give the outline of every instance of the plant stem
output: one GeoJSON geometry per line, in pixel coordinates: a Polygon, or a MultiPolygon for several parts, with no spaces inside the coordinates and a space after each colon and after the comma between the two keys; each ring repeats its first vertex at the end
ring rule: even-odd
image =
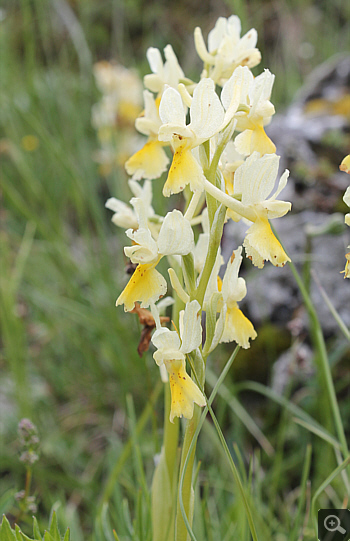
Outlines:
{"type": "MultiPolygon", "coordinates": [[[[182,450],[179,477],[181,479],[185,466],[185,462],[191,446],[190,456],[188,459],[184,476],[181,496],[185,513],[190,524],[192,524],[194,501],[194,496],[192,484],[193,468],[195,457],[197,435],[196,432],[201,414],[199,406],[195,405],[193,417],[187,421],[184,442],[182,450]]],[[[190,355],[193,362],[194,370],[198,378],[199,388],[203,388],[205,380],[205,368],[204,361],[198,349],[190,355]]],[[[189,538],[186,525],[181,512],[180,503],[180,499],[178,496],[176,522],[175,541],[185,541],[189,538]]]]}

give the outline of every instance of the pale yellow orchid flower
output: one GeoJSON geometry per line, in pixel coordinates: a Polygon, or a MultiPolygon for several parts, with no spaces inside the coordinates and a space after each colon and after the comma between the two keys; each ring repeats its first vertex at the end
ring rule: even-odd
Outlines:
{"type": "Polygon", "coordinates": [[[158,132],[161,122],[159,115],[159,100],[155,100],[153,94],[145,89],[144,96],[145,108],[143,114],[136,119],[135,126],[138,131],[143,134],[148,136],[147,142],[141,149],[129,158],[125,164],[126,171],[135,180],[139,180],[144,178],[152,180],[158,178],[166,170],[169,160],[163,148],[164,144],[158,140],[158,132]]]}
{"type": "Polygon", "coordinates": [[[241,132],[234,140],[236,151],[243,155],[246,156],[257,150],[261,155],[274,153],[276,148],[272,141],[266,134],[264,128],[271,120],[271,118],[275,111],[274,107],[270,100],[273,84],[275,76],[267,69],[261,74],[255,78],[251,72],[247,67],[238,67],[224,86],[221,95],[221,100],[226,111],[225,118],[225,122],[229,122],[231,118],[235,118],[237,122],[235,129],[241,132]]]}
{"type": "Polygon", "coordinates": [[[259,64],[261,57],[259,50],[255,47],[257,42],[257,33],[255,29],[252,29],[241,38],[241,24],[240,19],[236,16],[232,15],[227,19],[223,17],[219,17],[214,28],[209,32],[208,39],[208,50],[206,47],[202,34],[201,29],[197,27],[194,34],[197,53],[204,63],[204,76],[212,78],[218,84],[222,86],[231,76],[235,68],[241,65],[251,68],[259,64]]]}
{"type": "Polygon", "coordinates": [[[174,210],[166,215],[159,232],[158,238],[154,239],[148,225],[144,206],[142,200],[134,197],[131,201],[138,217],[139,228],[135,231],[131,229],[126,231],[126,235],[133,241],[133,245],[124,248],[125,255],[137,266],[127,285],[116,301],[116,305],[124,304],[125,311],[133,310],[135,302],[140,302],[142,308],[147,308],[150,304],[155,302],[167,292],[167,285],[165,279],[155,268],[164,255],[187,255],[194,248],[194,237],[190,223],[179,210],[174,210]]]}
{"type": "Polygon", "coordinates": [[[202,407],[206,404],[205,398],[198,387],[187,373],[186,368],[185,355],[198,348],[202,342],[202,330],[199,313],[200,307],[198,301],[194,300],[186,304],[185,310],[180,312],[180,337],[176,331],[171,331],[167,328],[161,327],[155,316],[157,328],[152,337],[152,342],[157,349],[153,356],[157,364],[160,366],[164,364],[168,372],[171,392],[171,404],[170,421],[173,422],[175,417],[184,417],[188,419],[192,418],[194,409],[194,402],[202,407]]]}
{"type": "Polygon", "coordinates": [[[165,90],[162,97],[159,110],[160,117],[163,123],[159,129],[158,136],[160,141],[170,142],[174,152],[173,160],[163,191],[164,197],[182,191],[188,183],[192,191],[203,190],[202,184],[204,174],[201,166],[192,153],[191,150],[210,138],[221,129],[224,116],[224,110],[216,93],[214,82],[210,79],[202,79],[195,89],[190,108],[190,124],[186,126],[186,108],[178,91],[170,87],[165,90]]]}

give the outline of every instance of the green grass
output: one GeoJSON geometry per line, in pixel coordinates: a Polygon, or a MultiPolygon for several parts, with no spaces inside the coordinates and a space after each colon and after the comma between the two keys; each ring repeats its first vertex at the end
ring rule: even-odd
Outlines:
{"type": "MultiPolygon", "coordinates": [[[[111,541],[113,527],[121,540],[148,540],[150,535],[147,496],[154,468],[153,457],[160,452],[162,415],[161,390],[151,353],[140,359],[136,350],[140,332],[136,319],[113,305],[125,281],[123,247],[124,235],[113,226],[104,204],[109,195],[129,199],[125,173],[121,170],[107,178],[101,178],[92,156],[99,144],[90,122],[91,107],[99,98],[92,76],[92,63],[99,58],[119,57],[126,65],[138,65],[142,73],[148,72],[144,56],[148,45],[163,46],[170,41],[186,65],[187,46],[192,48],[191,32],[198,23],[207,31],[220,13],[228,17],[232,9],[243,18],[244,32],[254,25],[259,33],[264,65],[276,74],[275,97],[276,110],[289,102],[309,70],[338,50],[348,49],[345,27],[349,6],[336,1],[317,8],[310,2],[285,2],[279,5],[262,2],[221,2],[219,13],[198,12],[198,2],[186,14],[184,1],[171,10],[164,2],[154,10],[142,10],[142,1],[100,3],[91,1],[71,3],[81,28],[77,34],[70,34],[48,2],[23,0],[19,2],[4,2],[5,17],[0,26],[1,66],[0,120],[1,183],[0,242],[1,260],[0,295],[1,352],[0,359],[2,398],[0,464],[0,513],[15,514],[14,494],[25,487],[25,467],[18,461],[17,422],[27,416],[37,425],[41,439],[41,457],[34,469],[32,487],[39,504],[37,515],[41,531],[48,527],[51,510],[56,509],[61,532],[70,527],[72,541],[111,541]],[[290,46],[294,29],[300,42],[310,42],[314,48],[314,57],[302,60],[290,46]],[[23,136],[35,135],[39,146],[30,152],[23,149],[23,136]]],[[[292,383],[281,404],[268,388],[252,382],[236,382],[229,375],[213,407],[243,482],[245,493],[253,512],[259,540],[297,541],[313,496],[338,466],[327,426],[319,414],[320,383],[315,379],[303,382],[301,390],[292,383]],[[300,418],[306,425],[297,424],[293,418],[300,418]]],[[[198,459],[202,461],[195,490],[203,496],[195,512],[194,532],[201,541],[250,540],[241,497],[211,420],[207,417],[199,440],[198,459]]],[[[347,352],[344,337],[329,345],[341,416],[349,428],[350,412],[345,390],[339,378],[347,352]]],[[[319,495],[316,506],[341,506],[346,492],[341,472],[319,495]]],[[[305,521],[304,540],[316,539],[311,518],[305,521]]],[[[211,368],[218,375],[225,355],[212,360],[211,368]]],[[[31,519],[24,517],[19,526],[30,536],[31,519]]],[[[266,365],[265,374],[269,380],[270,368],[266,365]]]]}

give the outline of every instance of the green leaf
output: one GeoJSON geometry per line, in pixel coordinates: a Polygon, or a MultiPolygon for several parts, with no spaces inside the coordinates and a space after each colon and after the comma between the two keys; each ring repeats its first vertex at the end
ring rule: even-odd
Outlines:
{"type": "MultiPolygon", "coordinates": [[[[54,511],[51,519],[49,532],[52,537],[53,541],[61,541],[61,538],[58,527],[57,520],[56,512],[54,511]]],[[[45,541],[45,536],[44,539],[45,541]]]]}
{"type": "Polygon", "coordinates": [[[64,537],[63,541],[70,541],[70,531],[68,527],[64,537]]]}
{"type": "Polygon", "coordinates": [[[0,540],[3,541],[16,541],[16,536],[12,529],[11,528],[10,524],[5,515],[3,515],[3,518],[0,530],[0,540]]]}
{"type": "Polygon", "coordinates": [[[44,536],[44,537],[43,541],[55,541],[55,540],[51,535],[49,532],[50,531],[45,531],[44,536]]]}
{"type": "Polygon", "coordinates": [[[36,517],[33,516],[33,536],[40,541],[42,541],[42,539],[39,527],[37,521],[36,517]]]}
{"type": "Polygon", "coordinates": [[[23,541],[23,538],[21,537],[21,533],[19,528],[17,524],[15,524],[15,532],[16,540],[19,541],[23,541]]]}
{"type": "Polygon", "coordinates": [[[117,534],[115,530],[113,530],[113,534],[115,539],[115,541],[120,541],[120,539],[117,534]]]}
{"type": "Polygon", "coordinates": [[[171,534],[174,530],[174,522],[175,518],[174,513],[175,507],[174,503],[175,499],[171,489],[171,485],[169,477],[165,455],[163,447],[159,462],[154,473],[151,491],[152,507],[152,520],[153,530],[152,541],[163,541],[166,539],[171,538],[171,534]]]}

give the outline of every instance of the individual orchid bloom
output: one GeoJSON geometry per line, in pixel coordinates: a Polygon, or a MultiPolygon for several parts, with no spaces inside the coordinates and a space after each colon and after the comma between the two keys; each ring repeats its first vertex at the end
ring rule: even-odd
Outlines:
{"type": "Polygon", "coordinates": [[[209,32],[208,39],[208,50],[206,47],[202,34],[201,29],[197,27],[194,34],[197,53],[203,61],[205,67],[204,72],[205,76],[212,78],[218,84],[222,86],[231,76],[235,68],[239,66],[245,66],[252,68],[260,63],[261,57],[259,50],[255,47],[257,42],[257,33],[255,29],[252,29],[241,38],[241,24],[240,19],[233,15],[227,19],[221,16],[217,21],[214,28],[209,32]]]}
{"type": "MultiPolygon", "coordinates": [[[[125,229],[129,228],[136,229],[139,227],[137,214],[134,209],[127,204],[116,198],[110,197],[105,204],[105,207],[113,211],[112,222],[116,225],[125,229]]],[[[154,215],[154,210],[152,206],[152,184],[150,180],[145,180],[143,187],[137,182],[130,179],[129,184],[131,190],[134,196],[142,200],[145,209],[146,219],[154,215]]]]}
{"type": "Polygon", "coordinates": [[[171,402],[170,421],[174,423],[174,418],[183,416],[188,419],[192,419],[195,403],[202,407],[206,404],[205,397],[186,371],[185,355],[198,348],[202,342],[202,330],[199,313],[200,307],[198,301],[194,300],[186,304],[185,310],[180,312],[180,335],[175,331],[171,331],[165,327],[161,327],[156,318],[157,329],[152,336],[152,342],[157,349],[153,356],[157,364],[161,366],[164,364],[168,372],[171,392],[171,402]]]}
{"type": "MultiPolygon", "coordinates": [[[[343,200],[348,207],[350,207],[350,186],[349,186],[346,191],[343,197],[343,200]]],[[[349,227],[350,225],[350,213],[347,213],[345,216],[345,222],[349,227]]]]}
{"type": "Polygon", "coordinates": [[[238,304],[246,295],[246,284],[243,278],[238,276],[242,260],[242,246],[235,250],[227,264],[226,270],[223,278],[221,291],[222,295],[224,310],[221,311],[221,317],[224,317],[224,325],[222,334],[219,342],[230,342],[234,341],[245,349],[250,347],[249,340],[255,339],[257,335],[252,324],[239,308],[238,304]]]}
{"type": "Polygon", "coordinates": [[[272,231],[269,223],[269,219],[280,217],[286,214],[291,208],[291,203],[277,200],[277,197],[286,185],[289,174],[288,169],[284,172],[280,179],[277,189],[273,195],[268,198],[275,185],[280,157],[272,153],[260,157],[258,152],[254,152],[235,172],[234,181],[234,195],[240,198],[243,205],[255,213],[255,218],[252,217],[253,225],[248,229],[244,242],[246,253],[256,267],[262,268],[265,260],[270,260],[274,266],[282,266],[290,260],[272,231]]]}
{"type": "Polygon", "coordinates": [[[121,65],[113,64],[106,61],[102,61],[94,64],[94,74],[97,86],[103,95],[102,99],[93,109],[93,117],[94,125],[100,120],[106,120],[106,116],[107,112],[114,112],[113,125],[117,123],[132,124],[140,112],[142,105],[142,83],[137,74],[121,65]]]}
{"type": "Polygon", "coordinates": [[[143,134],[149,136],[146,144],[137,152],[129,158],[125,164],[126,171],[135,180],[139,180],[143,178],[151,180],[157,178],[166,170],[169,160],[163,148],[164,144],[158,140],[158,130],[162,123],[159,116],[159,103],[154,98],[153,94],[145,89],[144,96],[145,108],[143,114],[136,119],[135,126],[138,131],[143,134]]]}
{"type": "Polygon", "coordinates": [[[163,188],[163,195],[167,196],[182,191],[188,183],[192,191],[203,190],[202,184],[204,174],[201,166],[190,151],[209,139],[221,129],[224,116],[224,110],[216,93],[214,82],[210,79],[202,79],[194,91],[190,109],[190,124],[186,125],[186,111],[180,93],[176,90],[170,87],[165,90],[162,97],[159,110],[160,117],[163,123],[158,132],[158,137],[160,141],[170,142],[174,152],[172,164],[168,174],[167,180],[163,188]]]}
{"type": "MultiPolygon", "coordinates": [[[[340,170],[347,173],[348,174],[350,174],[350,155],[347,155],[342,161],[342,162],[339,167],[340,170]]],[[[350,207],[350,186],[349,186],[346,191],[343,197],[343,201],[345,202],[348,207],[350,207]]],[[[345,222],[349,227],[350,225],[350,213],[345,214],[345,222]]]]}
{"type": "Polygon", "coordinates": [[[144,77],[144,86],[153,92],[160,94],[164,91],[165,84],[176,89],[181,79],[185,78],[184,73],[179,64],[176,56],[171,45],[167,45],[164,49],[165,62],[164,64],[159,49],[151,47],[147,50],[147,58],[151,69],[153,73],[149,74],[144,77]]]}
{"type": "MultiPolygon", "coordinates": [[[[346,261],[347,259],[344,271],[341,272],[344,273],[344,278],[350,278],[350,251],[345,255],[346,261]]],[[[348,246],[348,250],[350,250],[350,246],[348,246]]]]}
{"type": "Polygon", "coordinates": [[[165,279],[155,268],[162,257],[166,255],[187,255],[194,248],[194,238],[192,229],[189,221],[185,219],[180,211],[174,210],[165,216],[157,239],[154,239],[147,223],[145,208],[141,199],[133,198],[131,202],[138,217],[139,228],[135,231],[131,229],[126,231],[126,235],[133,241],[133,245],[124,248],[125,255],[137,266],[126,287],[116,301],[116,305],[124,304],[125,311],[133,310],[135,302],[141,302],[141,308],[146,308],[166,293],[167,287],[165,279]]]}
{"type": "Polygon", "coordinates": [[[266,134],[264,128],[271,120],[271,118],[275,111],[274,107],[270,100],[273,84],[275,76],[267,69],[261,74],[255,78],[247,67],[238,67],[224,86],[221,95],[221,100],[226,111],[225,118],[225,124],[233,117],[237,120],[236,130],[242,132],[235,139],[234,143],[237,151],[246,157],[256,151],[262,155],[274,153],[276,148],[272,141],[266,134]]]}

